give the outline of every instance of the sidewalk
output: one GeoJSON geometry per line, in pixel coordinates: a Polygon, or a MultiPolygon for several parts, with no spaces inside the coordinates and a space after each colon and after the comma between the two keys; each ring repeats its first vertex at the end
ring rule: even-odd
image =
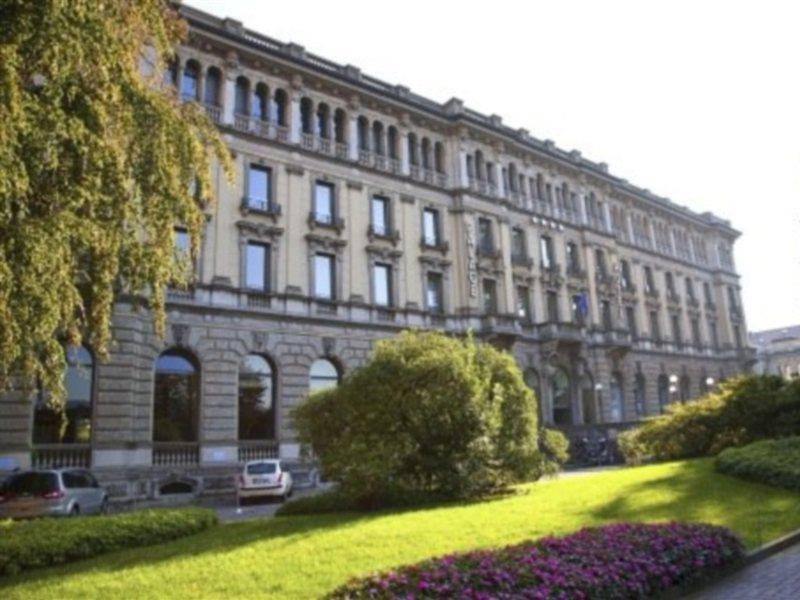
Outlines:
{"type": "Polygon", "coordinates": [[[794,600],[800,597],[800,544],[796,544],[784,550],[745,568],[730,577],[724,579],[698,594],[691,596],[692,600],[794,600]]]}

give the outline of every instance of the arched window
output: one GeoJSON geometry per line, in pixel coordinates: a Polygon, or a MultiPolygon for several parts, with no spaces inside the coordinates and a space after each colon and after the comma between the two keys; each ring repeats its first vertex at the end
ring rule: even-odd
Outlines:
{"type": "Polygon", "coordinates": [[[65,402],[62,423],[62,412],[49,406],[46,392],[40,392],[35,408],[33,430],[33,444],[87,444],[91,442],[93,397],[94,363],[93,357],[89,350],[82,346],[71,346],[66,349],[66,367],[64,375],[64,383],[66,390],[65,402]]]}
{"type": "Polygon", "coordinates": [[[156,361],[154,402],[153,409],[153,442],[196,442],[198,438],[200,395],[199,368],[193,356],[175,349],[162,353],[156,361]]]}
{"type": "Polygon", "coordinates": [[[268,106],[269,92],[267,86],[263,83],[258,83],[255,87],[253,95],[251,112],[254,119],[262,121],[268,121],[268,106]]]}
{"type": "Polygon", "coordinates": [[[581,404],[583,420],[584,424],[595,424],[598,422],[597,407],[595,392],[594,381],[591,375],[586,372],[581,379],[580,394],[581,392],[581,404]]]}
{"type": "Polygon", "coordinates": [[[221,73],[217,67],[210,67],[207,72],[205,80],[204,99],[204,103],[211,106],[220,106],[221,73]]]}
{"type": "Polygon", "coordinates": [[[382,123],[378,121],[374,121],[372,127],[373,149],[374,153],[379,156],[384,156],[384,140],[383,138],[384,128],[382,123]]]}
{"type": "Polygon", "coordinates": [[[345,112],[343,109],[339,108],[334,112],[334,130],[336,143],[343,144],[347,142],[347,120],[345,112]]]}
{"type": "Polygon", "coordinates": [[[239,440],[270,440],[275,439],[275,418],[276,414],[275,405],[275,384],[273,368],[267,359],[260,355],[250,354],[244,358],[239,369],[238,396],[238,430],[239,440]]]}
{"type": "Polygon", "coordinates": [[[250,85],[248,79],[242,76],[241,76],[236,79],[235,86],[235,96],[234,109],[236,114],[243,115],[249,115],[248,104],[248,98],[250,85]]]}
{"type": "Polygon", "coordinates": [[[325,103],[320,103],[317,108],[316,115],[316,134],[323,139],[330,139],[330,111],[329,106],[325,103]]]}
{"type": "Polygon", "coordinates": [[[551,393],[553,412],[553,421],[555,425],[568,425],[572,424],[572,411],[570,387],[570,380],[568,374],[562,368],[556,368],[551,380],[551,393]]]}
{"type": "Polygon", "coordinates": [[[301,126],[303,134],[313,134],[313,104],[310,98],[306,97],[303,97],[300,102],[301,126]]]}
{"type": "Polygon", "coordinates": [[[620,373],[614,372],[611,377],[610,392],[610,407],[611,413],[610,417],[612,422],[620,422],[623,418],[624,397],[623,386],[623,379],[620,373]]]}
{"type": "Polygon", "coordinates": [[[183,75],[181,83],[181,96],[183,100],[191,101],[192,100],[199,100],[199,80],[200,66],[195,60],[188,61],[184,67],[183,75]]]}
{"type": "Polygon", "coordinates": [[[431,147],[430,140],[426,137],[422,139],[421,145],[421,149],[422,167],[427,170],[431,168],[431,147]]]}
{"type": "Polygon", "coordinates": [[[335,365],[329,360],[322,358],[313,362],[310,369],[309,384],[309,388],[311,392],[337,386],[340,378],[339,372],[335,365]]]}
{"type": "Polygon", "coordinates": [[[440,142],[436,142],[434,146],[434,157],[435,169],[437,172],[442,174],[445,173],[445,169],[444,162],[445,164],[444,153],[444,145],[440,142]]]}
{"type": "Polygon", "coordinates": [[[397,130],[394,126],[390,126],[387,131],[387,151],[389,158],[397,160],[399,156],[398,147],[398,134],[397,130]]]}
{"type": "Polygon", "coordinates": [[[408,149],[409,163],[414,166],[419,166],[418,146],[417,137],[415,133],[409,133],[407,139],[408,149]]]}
{"type": "Polygon", "coordinates": [[[635,409],[637,416],[645,416],[646,407],[646,381],[644,375],[641,373],[637,373],[634,382],[634,395],[635,409]]]}
{"type": "Polygon", "coordinates": [[[690,399],[691,395],[691,388],[690,379],[687,375],[683,375],[680,379],[680,385],[679,389],[680,393],[680,398],[681,402],[685,403],[690,399]]]}
{"type": "Polygon", "coordinates": [[[369,151],[369,124],[367,118],[363,116],[360,116],[357,121],[358,127],[358,136],[359,150],[367,152],[369,151]]]}
{"type": "Polygon", "coordinates": [[[287,93],[282,89],[277,89],[275,92],[274,99],[270,107],[272,111],[271,118],[272,122],[281,127],[287,127],[287,103],[288,105],[287,93]]]}
{"type": "Polygon", "coordinates": [[[667,375],[661,374],[663,375],[659,375],[657,382],[658,392],[658,399],[659,403],[660,411],[663,412],[669,403],[669,381],[667,375]]]}

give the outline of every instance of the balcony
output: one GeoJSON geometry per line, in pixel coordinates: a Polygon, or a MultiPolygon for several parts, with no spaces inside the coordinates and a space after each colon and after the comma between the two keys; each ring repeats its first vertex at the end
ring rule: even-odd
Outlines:
{"type": "Polygon", "coordinates": [[[152,464],[156,466],[172,466],[195,465],[199,463],[199,457],[200,453],[199,444],[195,442],[154,442],[152,449],[152,464]]]}
{"type": "Polygon", "coordinates": [[[49,445],[36,445],[31,452],[31,467],[37,469],[74,467],[77,468],[89,468],[91,465],[91,446],[88,444],[51,444],[49,445]]]}
{"type": "Polygon", "coordinates": [[[644,292],[645,296],[650,297],[648,298],[658,299],[659,297],[659,293],[658,289],[653,286],[646,286],[644,292]]]}
{"type": "Polygon", "coordinates": [[[566,271],[567,277],[571,279],[583,281],[587,279],[587,272],[578,265],[569,265],[566,271]]]}
{"type": "Polygon", "coordinates": [[[444,240],[438,239],[429,239],[423,236],[420,242],[420,248],[423,250],[431,250],[439,252],[444,255],[449,251],[449,242],[444,240]]]}
{"type": "Polygon", "coordinates": [[[275,221],[282,213],[281,205],[275,202],[255,198],[243,197],[240,208],[243,215],[254,214],[271,217],[275,221]]]}
{"type": "Polygon", "coordinates": [[[211,104],[205,104],[203,105],[207,115],[212,122],[216,124],[219,124],[221,120],[221,107],[211,104]]]}
{"type": "Polygon", "coordinates": [[[247,304],[248,308],[267,310],[271,308],[271,300],[272,296],[269,292],[262,290],[246,290],[247,304]]]}
{"type": "Polygon", "coordinates": [[[396,229],[389,228],[382,225],[371,224],[368,227],[367,235],[370,242],[373,242],[377,240],[381,240],[388,241],[395,245],[400,241],[400,232],[396,229]]]}
{"type": "Polygon", "coordinates": [[[501,258],[502,254],[501,250],[492,246],[486,245],[479,245],[477,248],[477,254],[479,258],[497,259],[501,258]]]}
{"type": "Polygon", "coordinates": [[[700,304],[699,300],[695,297],[691,296],[687,296],[686,303],[688,307],[695,309],[699,309],[700,304]]]}
{"type": "Polygon", "coordinates": [[[511,254],[511,262],[513,266],[517,266],[527,268],[531,268],[533,265],[533,259],[529,256],[522,254],[511,254]]]}
{"type": "Polygon", "coordinates": [[[586,339],[585,329],[581,324],[572,322],[549,322],[539,324],[535,327],[542,342],[551,340],[567,344],[580,344],[585,343],[586,339]]]}
{"type": "Polygon", "coordinates": [[[345,228],[345,220],[337,216],[326,213],[318,213],[314,211],[310,211],[308,218],[308,224],[312,229],[319,227],[336,230],[339,235],[345,228]]]}

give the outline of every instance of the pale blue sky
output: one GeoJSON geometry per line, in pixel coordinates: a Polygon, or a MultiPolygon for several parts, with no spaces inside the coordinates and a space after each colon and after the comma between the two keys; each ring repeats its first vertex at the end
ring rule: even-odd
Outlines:
{"type": "Polygon", "coordinates": [[[341,63],[355,64],[364,72],[443,102],[455,95],[480,112],[500,114],[509,126],[528,128],[536,137],[553,139],[563,149],[577,148],[589,159],[607,162],[613,173],[698,211],[712,210],[743,232],[735,251],[751,331],[800,323],[800,82],[798,75],[800,5],[788,2],[691,1],[643,2],[636,0],[525,2],[406,1],[395,3],[350,0],[287,2],[243,0],[190,0],[186,3],[217,15],[234,17],[247,27],[283,41],[296,41],[309,51],[341,63]]]}

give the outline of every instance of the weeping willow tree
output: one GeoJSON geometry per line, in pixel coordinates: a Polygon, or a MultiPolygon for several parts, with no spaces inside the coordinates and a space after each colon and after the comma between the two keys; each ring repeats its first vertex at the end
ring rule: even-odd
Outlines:
{"type": "Polygon", "coordinates": [[[55,404],[63,398],[64,346],[87,342],[102,359],[109,351],[113,302],[122,294],[146,299],[158,333],[164,334],[166,286],[188,283],[189,271],[174,252],[174,226],[184,226],[190,234],[193,257],[197,255],[204,212],[211,199],[211,166],[218,160],[229,173],[231,160],[214,126],[196,105],[180,103],[173,88],[162,85],[163,70],[186,33],[186,24],[165,0],[0,0],[0,301],[0,391],[19,378],[28,384],[38,383],[50,391],[55,404]]]}

